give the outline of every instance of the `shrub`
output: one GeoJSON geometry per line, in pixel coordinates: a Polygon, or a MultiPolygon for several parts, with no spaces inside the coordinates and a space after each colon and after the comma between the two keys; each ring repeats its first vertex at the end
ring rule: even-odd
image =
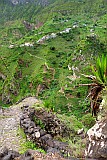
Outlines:
{"type": "Polygon", "coordinates": [[[82,122],[87,129],[91,128],[95,123],[95,118],[91,116],[93,115],[89,114],[91,113],[84,115],[81,120],[82,120],[82,122]]]}

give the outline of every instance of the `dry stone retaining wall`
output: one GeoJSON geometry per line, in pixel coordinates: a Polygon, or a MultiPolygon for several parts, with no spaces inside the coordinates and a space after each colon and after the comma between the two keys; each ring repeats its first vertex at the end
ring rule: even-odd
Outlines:
{"type": "Polygon", "coordinates": [[[25,106],[23,110],[23,114],[21,118],[20,123],[21,127],[23,128],[25,133],[27,134],[27,138],[31,140],[38,145],[38,147],[44,148],[43,149],[47,152],[51,152],[56,153],[56,152],[60,154],[62,156],[66,155],[66,158],[68,154],[71,155],[71,151],[67,143],[62,142],[54,139],[54,136],[57,134],[63,133],[63,132],[61,133],[60,130],[63,131],[63,128],[65,130],[64,126],[60,124],[59,120],[57,121],[56,117],[52,114],[48,113],[44,110],[37,111],[34,109],[27,106],[25,106]],[[43,129],[37,124],[35,123],[33,118],[35,117],[41,119],[44,124],[44,129],[43,129]]]}

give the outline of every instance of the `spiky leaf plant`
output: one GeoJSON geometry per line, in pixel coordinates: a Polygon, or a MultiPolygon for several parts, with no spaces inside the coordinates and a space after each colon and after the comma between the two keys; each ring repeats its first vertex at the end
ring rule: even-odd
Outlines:
{"type": "Polygon", "coordinates": [[[107,87],[107,55],[105,55],[103,54],[101,58],[99,56],[97,59],[96,64],[96,68],[93,66],[92,65],[92,69],[94,76],[97,78],[95,80],[97,84],[102,85],[105,87],[106,85],[107,87]]]}
{"type": "Polygon", "coordinates": [[[103,54],[102,55],[101,59],[100,57],[97,58],[96,63],[96,67],[92,66],[92,71],[95,77],[93,80],[95,82],[95,86],[91,88],[90,93],[89,92],[90,96],[89,96],[90,98],[92,111],[92,115],[93,113],[95,117],[97,114],[97,112],[99,108],[100,103],[99,96],[102,90],[106,87],[107,87],[107,55],[103,54]]]}
{"type": "Polygon", "coordinates": [[[101,104],[101,99],[100,95],[101,91],[105,88],[107,88],[107,55],[103,54],[101,58],[99,56],[96,61],[96,65],[94,67],[93,65],[91,66],[93,74],[94,74],[94,76],[90,75],[91,76],[85,75],[83,75],[87,78],[91,79],[94,83],[88,84],[81,84],[84,85],[86,86],[86,85],[90,86],[90,88],[88,96],[90,99],[90,103],[91,101],[90,105],[92,109],[92,115],[97,116],[97,111],[98,113],[100,102],[101,104]]]}

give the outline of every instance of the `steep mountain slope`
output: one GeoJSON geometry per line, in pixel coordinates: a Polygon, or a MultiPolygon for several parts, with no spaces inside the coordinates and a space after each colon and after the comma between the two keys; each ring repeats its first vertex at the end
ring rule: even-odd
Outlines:
{"type": "Polygon", "coordinates": [[[0,16],[1,22],[4,22],[8,20],[23,19],[24,19],[35,22],[36,19],[38,18],[39,14],[44,18],[47,10],[48,14],[48,16],[53,15],[53,12],[59,12],[61,16],[62,15],[66,14],[65,12],[67,12],[67,14],[73,14],[73,15],[84,14],[88,16],[90,16],[90,18],[95,17],[95,15],[99,17],[102,15],[107,13],[107,1],[103,0],[97,0],[99,1],[93,0],[95,1],[83,0],[71,0],[73,1],[67,0],[58,0],[60,1],[52,0],[16,0],[12,1],[14,0],[2,0],[0,6],[0,16]],[[13,5],[16,4],[18,5],[13,5]],[[59,11],[60,10],[62,11],[59,11]]]}
{"type": "Polygon", "coordinates": [[[107,5],[105,0],[84,1],[80,1],[76,0],[74,1],[64,0],[62,1],[49,1],[48,6],[34,5],[33,0],[32,3],[26,3],[20,4],[12,6],[8,3],[1,3],[0,6],[3,12],[0,15],[2,16],[1,23],[4,22],[1,26],[0,32],[1,36],[0,45],[1,43],[1,56],[0,71],[1,79],[0,83],[1,93],[1,102],[6,104],[15,102],[23,97],[30,95],[35,95],[39,97],[44,100],[45,106],[55,111],[69,114],[73,114],[78,117],[84,113],[88,108],[87,100],[85,100],[87,93],[87,87],[83,88],[78,86],[79,83],[87,83],[87,80],[81,77],[81,73],[88,74],[90,73],[90,64],[94,61],[96,56],[107,52],[106,44],[107,42],[106,34],[107,32],[107,17],[106,13],[107,5]],[[69,110],[69,113],[66,112],[69,110]]]}
{"type": "Polygon", "coordinates": [[[80,141],[80,137],[74,137],[74,134],[77,134],[77,130],[82,127],[78,121],[82,122],[86,130],[92,126],[96,121],[91,117],[90,102],[87,96],[89,87],[80,85],[78,84],[91,82],[91,80],[87,80],[83,75],[92,75],[90,64],[94,64],[97,56],[101,56],[102,53],[107,54],[107,1],[105,0],[71,0],[40,0],[42,1],[37,0],[33,1],[23,0],[1,0],[0,7],[0,36],[1,34],[0,42],[0,106],[7,107],[23,99],[24,97],[35,96],[43,101],[44,106],[50,111],[57,113],[62,116],[64,121],[67,120],[68,126],[70,117],[71,127],[74,133],[70,138],[69,143],[75,146],[76,150],[73,156],[81,157],[80,152],[83,145],[80,141]]]}

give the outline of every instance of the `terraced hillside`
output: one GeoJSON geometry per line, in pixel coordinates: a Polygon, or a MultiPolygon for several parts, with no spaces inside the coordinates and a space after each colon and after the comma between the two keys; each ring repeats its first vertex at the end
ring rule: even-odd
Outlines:
{"type": "Polygon", "coordinates": [[[88,83],[92,81],[87,79],[82,75],[90,75],[92,74],[90,65],[95,62],[96,57],[107,53],[107,14],[107,0],[95,0],[91,1],[87,0],[77,0],[73,1],[67,0],[52,1],[47,1],[41,1],[41,3],[37,3],[38,1],[26,3],[23,0],[23,3],[14,4],[9,1],[1,1],[0,6],[0,36],[1,34],[0,43],[0,105],[3,107],[7,107],[15,103],[25,97],[31,96],[35,96],[43,101],[45,107],[52,111],[59,114],[63,114],[68,117],[72,115],[84,124],[87,130],[92,125],[91,120],[84,122],[87,117],[91,119],[90,102],[87,97],[88,93],[88,86],[81,86],[78,84],[88,83]]]}

